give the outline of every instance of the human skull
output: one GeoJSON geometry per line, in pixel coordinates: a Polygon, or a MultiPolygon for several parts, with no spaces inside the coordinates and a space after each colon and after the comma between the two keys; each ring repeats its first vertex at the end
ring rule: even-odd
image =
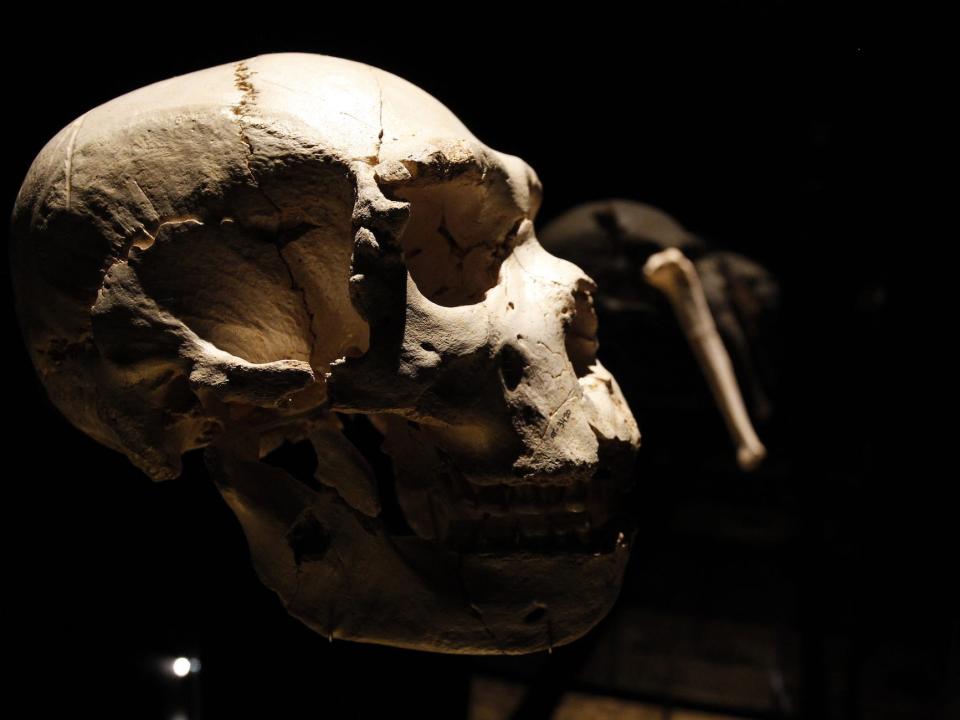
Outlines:
{"type": "Polygon", "coordinates": [[[219,489],[243,526],[258,573],[292,614],[325,636],[451,653],[523,653],[571,642],[603,619],[617,595],[632,536],[629,520],[619,515],[640,433],[614,379],[597,360],[591,281],[579,268],[542,250],[532,228],[540,197],[540,182],[525,162],[485,147],[437,100],[393,74],[348,60],[308,54],[277,54],[203,70],[141,88],[88,112],[60,132],[37,156],[18,195],[13,218],[13,273],[20,319],[29,352],[52,401],[77,428],[122,453],[156,481],[179,476],[181,454],[203,446],[219,489]],[[306,441],[316,451],[316,477],[299,477],[263,460],[281,445],[306,441]],[[352,440],[357,423],[381,442],[389,460],[352,440]]]}

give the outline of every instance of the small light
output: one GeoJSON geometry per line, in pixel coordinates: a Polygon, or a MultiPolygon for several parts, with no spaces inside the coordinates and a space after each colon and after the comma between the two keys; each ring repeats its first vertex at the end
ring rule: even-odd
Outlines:
{"type": "Polygon", "coordinates": [[[189,674],[191,670],[191,661],[185,657],[178,657],[173,661],[172,666],[173,673],[177,676],[182,678],[189,674]]]}

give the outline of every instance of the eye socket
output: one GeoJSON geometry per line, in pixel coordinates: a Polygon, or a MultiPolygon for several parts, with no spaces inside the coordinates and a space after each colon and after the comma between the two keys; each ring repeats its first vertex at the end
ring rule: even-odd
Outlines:
{"type": "Polygon", "coordinates": [[[500,352],[500,371],[503,382],[507,389],[512,391],[516,389],[523,377],[527,364],[523,356],[517,348],[511,345],[504,345],[500,352]]]}
{"type": "MultiPolygon", "coordinates": [[[[391,188],[391,197],[410,203],[410,215],[400,241],[407,268],[419,291],[432,302],[449,308],[482,302],[487,292],[498,283],[500,266],[515,244],[519,227],[525,217],[519,208],[503,199],[510,197],[509,189],[500,173],[471,161],[450,176],[437,177],[434,182],[400,185],[391,188]]],[[[427,166],[419,169],[419,181],[439,171],[437,167],[427,166]]]]}

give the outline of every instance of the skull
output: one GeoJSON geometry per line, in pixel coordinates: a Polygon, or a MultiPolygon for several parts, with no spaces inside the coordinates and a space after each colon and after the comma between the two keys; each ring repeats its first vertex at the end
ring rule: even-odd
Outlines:
{"type": "Polygon", "coordinates": [[[616,382],[598,361],[592,282],[577,266],[548,254],[537,242],[532,224],[541,198],[539,180],[525,162],[485,147],[437,100],[395,75],[358,63],[315,54],[278,54],[212,68],[150,85],[90,111],[60,132],[36,158],[17,198],[13,221],[13,268],[18,310],[31,357],[52,401],[77,428],[122,453],[155,480],[177,477],[183,452],[204,447],[209,468],[246,534],[257,572],[295,617],[327,636],[449,653],[523,653],[570,642],[594,627],[615,601],[634,531],[620,512],[640,434],[616,382]],[[314,474],[286,470],[271,457],[290,446],[313,448],[314,474]]]}

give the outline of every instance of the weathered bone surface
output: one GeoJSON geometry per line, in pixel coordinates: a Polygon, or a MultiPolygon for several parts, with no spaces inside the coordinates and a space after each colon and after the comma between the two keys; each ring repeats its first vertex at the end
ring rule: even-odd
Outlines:
{"type": "Polygon", "coordinates": [[[438,101],[396,76],[362,64],[324,56],[282,53],[216,67],[144,87],[88,112],[58,134],[38,155],[19,193],[14,211],[12,255],[18,310],[31,357],[54,403],[76,427],[125,455],[155,480],[178,476],[182,452],[203,446],[219,489],[243,525],[259,575],[296,617],[326,636],[452,653],[520,653],[550,648],[582,636],[606,614],[617,595],[632,536],[628,520],[618,515],[640,433],[614,379],[598,362],[591,281],[578,267],[544,252],[533,232],[541,185],[524,161],[486,148],[438,101]],[[286,443],[308,443],[316,453],[315,479],[261,461],[286,443]]]}

